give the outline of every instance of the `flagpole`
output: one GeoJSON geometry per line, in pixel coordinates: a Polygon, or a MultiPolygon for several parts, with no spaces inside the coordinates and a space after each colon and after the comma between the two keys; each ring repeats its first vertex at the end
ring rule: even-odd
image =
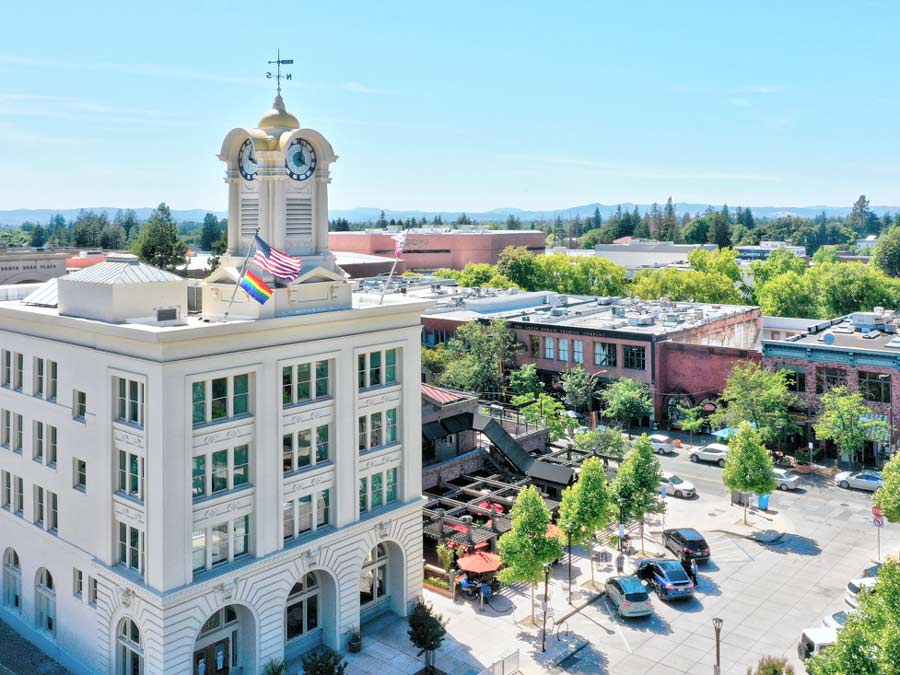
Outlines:
{"type": "Polygon", "coordinates": [[[395,239],[395,258],[387,281],[383,284],[381,293],[378,304],[383,304],[383,301],[388,285],[392,279],[398,262],[399,262],[399,256],[405,246],[406,231],[401,233],[401,240],[395,239]],[[402,248],[401,249],[399,253],[396,252],[398,245],[402,248]]]}
{"type": "Polygon", "coordinates": [[[248,262],[256,246],[256,236],[258,236],[259,228],[257,228],[255,234],[253,242],[248,250],[248,253],[243,262],[231,297],[225,313],[223,321],[227,321],[233,303],[242,277],[248,262]]]}

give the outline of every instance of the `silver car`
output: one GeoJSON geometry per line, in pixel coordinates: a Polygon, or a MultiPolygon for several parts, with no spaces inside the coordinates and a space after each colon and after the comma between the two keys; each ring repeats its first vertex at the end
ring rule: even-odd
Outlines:
{"type": "Polygon", "coordinates": [[[795,490],[799,485],[800,479],[798,475],[783,469],[777,468],[773,468],[773,474],[779,490],[795,490]]]}
{"type": "Polygon", "coordinates": [[[654,434],[649,436],[649,439],[654,452],[658,454],[669,454],[675,452],[675,445],[673,440],[668,436],[661,434],[654,434]]]}
{"type": "Polygon", "coordinates": [[[872,592],[877,581],[877,578],[869,577],[852,580],[848,582],[845,597],[847,604],[856,610],[859,606],[859,593],[864,590],[872,592]]]}
{"type": "Polygon", "coordinates": [[[661,474],[660,485],[666,487],[667,494],[672,495],[677,498],[690,498],[696,495],[696,490],[694,485],[675,474],[664,472],[661,474]]]}
{"type": "Polygon", "coordinates": [[[702,461],[716,463],[721,467],[725,467],[725,459],[729,451],[728,446],[717,443],[711,443],[703,447],[695,450],[689,455],[690,461],[695,462],[702,461]]]}
{"type": "Polygon", "coordinates": [[[621,617],[633,617],[650,615],[653,611],[649,594],[641,581],[635,576],[622,576],[608,578],[605,584],[605,591],[609,600],[621,617]]]}
{"type": "Polygon", "coordinates": [[[844,489],[853,488],[865,490],[873,492],[882,486],[883,481],[880,473],[869,470],[852,472],[848,471],[839,473],[834,476],[834,483],[844,489]]]}
{"type": "Polygon", "coordinates": [[[837,631],[839,631],[846,625],[847,621],[852,614],[860,611],[856,609],[851,609],[849,610],[841,610],[827,616],[823,619],[823,626],[835,629],[837,631]]]}

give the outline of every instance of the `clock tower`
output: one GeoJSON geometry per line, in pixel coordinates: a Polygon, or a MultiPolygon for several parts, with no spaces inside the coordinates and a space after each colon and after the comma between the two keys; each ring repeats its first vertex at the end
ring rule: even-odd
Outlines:
{"type": "Polygon", "coordinates": [[[269,244],[293,256],[302,258],[303,272],[318,266],[334,272],[334,259],[328,250],[328,185],[330,181],[330,166],[337,158],[330,143],[317,131],[301,127],[297,118],[287,111],[280,92],[275,98],[272,108],[265,113],[254,128],[237,128],[228,133],[217,158],[226,163],[225,180],[229,188],[227,250],[221,264],[239,267],[252,245],[256,231],[269,244]]]}

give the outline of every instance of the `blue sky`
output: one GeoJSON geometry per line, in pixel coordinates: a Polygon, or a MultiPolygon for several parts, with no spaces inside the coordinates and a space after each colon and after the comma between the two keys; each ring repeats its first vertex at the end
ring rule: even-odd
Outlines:
{"type": "Polygon", "coordinates": [[[215,158],[224,135],[235,126],[253,126],[271,103],[274,86],[263,77],[277,46],[296,62],[283,94],[289,110],[330,139],[341,159],[332,167],[331,208],[371,207],[474,211],[497,207],[552,209],[592,202],[677,201],[767,205],[849,204],[863,191],[877,204],[900,204],[900,3],[884,2],[502,2],[170,2],[149,3],[18,3],[5,11],[0,46],[0,209],[96,206],[152,206],[163,200],[176,208],[226,208],[223,165],[215,158]]]}

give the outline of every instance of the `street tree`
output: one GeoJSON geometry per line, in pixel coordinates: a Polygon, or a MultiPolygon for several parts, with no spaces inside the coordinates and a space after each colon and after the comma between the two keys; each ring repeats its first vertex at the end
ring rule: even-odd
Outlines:
{"type": "Polygon", "coordinates": [[[564,437],[572,429],[578,424],[567,415],[565,407],[556,399],[545,393],[541,393],[537,396],[527,394],[520,396],[515,396],[511,399],[511,403],[519,408],[528,423],[547,427],[549,439],[552,442],[564,437]]]}
{"type": "MultiPolygon", "coordinates": [[[[581,465],[581,469],[577,482],[563,491],[560,509],[559,525],[566,533],[571,532],[571,542],[577,545],[587,545],[589,558],[595,533],[606,527],[609,521],[610,499],[607,478],[602,462],[598,458],[592,457],[585,460],[581,465]]],[[[594,566],[592,561],[590,562],[592,586],[595,582],[594,566]]]]}
{"type": "Polygon", "coordinates": [[[889,522],[900,523],[900,453],[895,453],[883,468],[881,473],[883,484],[875,493],[873,497],[873,503],[881,508],[883,515],[889,522]]]}
{"type": "Polygon", "coordinates": [[[501,274],[523,289],[529,291],[535,291],[540,289],[542,285],[541,272],[535,262],[535,255],[525,247],[510,247],[505,248],[500,254],[497,265],[497,273],[501,274]]]}
{"type": "Polygon", "coordinates": [[[532,624],[535,620],[534,607],[535,586],[542,578],[544,564],[557,560],[562,554],[561,544],[557,536],[548,536],[548,527],[551,521],[551,517],[542,497],[534,486],[527,486],[519,494],[510,512],[511,522],[511,529],[500,537],[498,544],[499,555],[505,567],[499,571],[498,577],[502,583],[511,583],[522,582],[530,584],[532,593],[531,614],[532,624]]]}
{"type": "Polygon", "coordinates": [[[446,633],[446,620],[439,614],[433,611],[432,607],[419,599],[415,605],[408,619],[409,628],[408,635],[413,646],[419,650],[416,656],[425,656],[425,665],[424,672],[428,674],[437,672],[435,666],[435,652],[442,646],[446,633]]]}
{"type": "Polygon", "coordinates": [[[650,415],[652,411],[652,404],[647,385],[631,378],[621,378],[610,384],[599,396],[605,406],[603,415],[625,422],[627,426],[629,438],[631,437],[631,429],[634,421],[650,415]]]}
{"type": "Polygon", "coordinates": [[[515,363],[517,343],[515,337],[508,329],[505,320],[496,319],[486,326],[478,322],[467,322],[458,327],[455,335],[448,343],[448,349],[453,353],[441,377],[441,383],[459,389],[476,393],[496,392],[500,390],[504,380],[504,373],[515,363]]]}
{"type": "Polygon", "coordinates": [[[821,399],[823,407],[814,426],[816,436],[820,439],[833,441],[841,452],[848,455],[852,462],[857,462],[867,440],[880,440],[887,433],[887,424],[882,420],[874,418],[872,411],[865,403],[860,391],[849,391],[844,385],[834,388],[822,395],[821,399]]]}
{"type": "MultiPolygon", "coordinates": [[[[772,459],[763,443],[761,433],[745,421],[740,423],[737,433],[729,440],[729,449],[722,474],[722,481],[730,492],[751,492],[758,495],[769,494],[778,488],[774,477],[772,459]]],[[[747,503],[744,502],[744,523],[747,524],[747,503]]]]}
{"type": "Polygon", "coordinates": [[[530,394],[536,397],[544,392],[544,387],[537,373],[536,365],[530,363],[526,363],[510,372],[509,379],[509,387],[513,396],[526,396],[530,394]]]}
{"type": "MultiPolygon", "coordinates": [[[[348,666],[342,655],[324,646],[305,654],[301,659],[304,675],[343,675],[348,666]]],[[[284,670],[280,672],[283,675],[287,672],[287,662],[281,661],[284,666],[284,670]]],[[[264,671],[264,675],[269,675],[267,671],[264,671]]]]}
{"type": "Polygon", "coordinates": [[[785,658],[779,657],[768,656],[762,658],[758,663],[755,669],[749,667],[746,675],[795,675],[795,671],[785,658]]]}
{"type": "Polygon", "coordinates": [[[37,223],[31,231],[30,240],[30,246],[34,248],[39,248],[44,246],[47,240],[47,232],[44,227],[37,223]]]}
{"type": "Polygon", "coordinates": [[[693,433],[700,430],[706,422],[705,418],[702,415],[702,406],[696,406],[689,408],[679,406],[679,410],[683,416],[679,421],[682,431],[689,431],[689,442],[693,446],[693,433]]]}
{"type": "Polygon", "coordinates": [[[150,265],[171,272],[186,264],[187,245],[178,235],[177,226],[169,208],[165,203],[161,203],[153,212],[133,244],[132,251],[150,265]]]}
{"type": "Polygon", "coordinates": [[[629,446],[619,430],[612,428],[605,429],[594,429],[574,434],[574,446],[584,452],[596,452],[602,454],[623,457],[629,446]]]}
{"type": "Polygon", "coordinates": [[[613,501],[627,518],[640,521],[641,552],[644,553],[644,526],[646,515],[660,511],[661,505],[657,498],[661,473],[660,459],[654,454],[649,438],[644,434],[635,442],[633,450],[619,466],[612,488],[613,501]]]}
{"type": "Polygon", "coordinates": [[[441,343],[434,348],[430,348],[423,346],[421,349],[421,365],[422,371],[425,375],[425,382],[434,383],[438,382],[449,364],[454,358],[454,354],[445,344],[441,343]]]}
{"type": "Polygon", "coordinates": [[[880,570],[874,587],[870,591],[861,593],[859,612],[851,613],[845,626],[839,631],[837,642],[806,662],[807,671],[812,675],[898,675],[900,660],[900,562],[888,558],[880,570]]]}
{"type": "Polygon", "coordinates": [[[763,314],[767,316],[772,316],[802,318],[819,318],[819,310],[816,295],[810,283],[810,277],[799,274],[793,270],[773,277],[765,282],[758,285],[754,288],[754,294],[763,314]]]}
{"type": "Polygon", "coordinates": [[[720,399],[720,406],[712,417],[712,423],[719,426],[736,427],[743,421],[751,422],[757,428],[763,443],[771,443],[777,440],[793,426],[789,416],[789,408],[795,399],[788,388],[788,374],[783,371],[771,371],[755,363],[743,361],[736,363],[728,377],[720,399]]]}
{"type": "Polygon", "coordinates": [[[567,405],[579,412],[589,411],[594,395],[595,383],[582,365],[578,364],[564,371],[560,378],[563,388],[565,401],[567,405]]]}

